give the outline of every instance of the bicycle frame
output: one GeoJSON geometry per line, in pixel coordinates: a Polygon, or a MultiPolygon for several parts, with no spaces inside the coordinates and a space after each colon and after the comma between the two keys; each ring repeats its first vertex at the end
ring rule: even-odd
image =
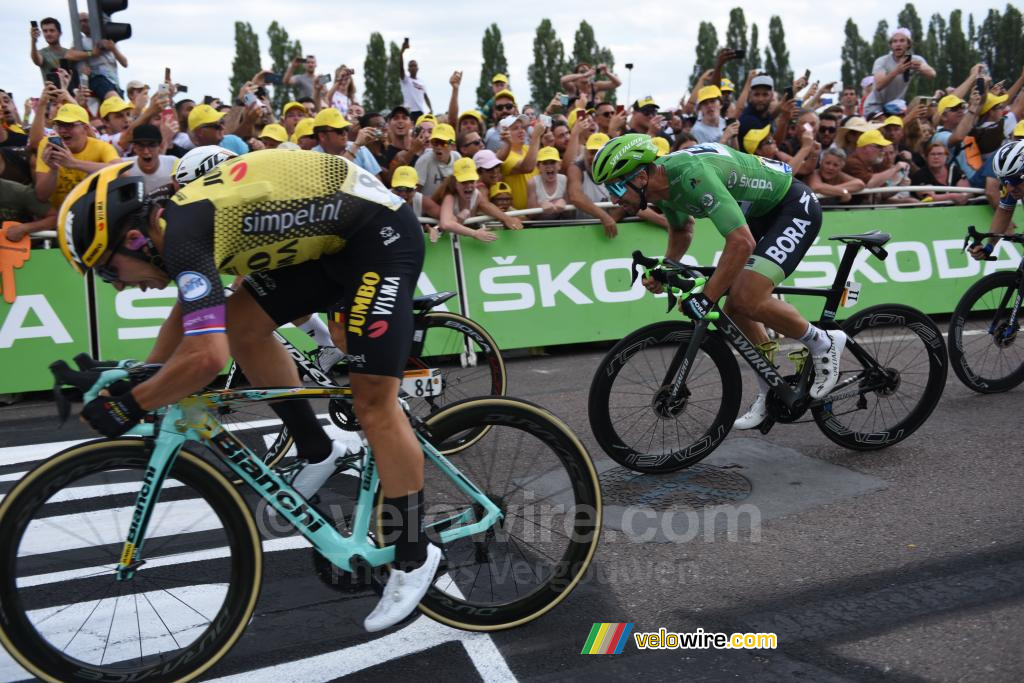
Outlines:
{"type": "MultiPolygon", "coordinates": [[[[349,536],[343,536],[332,523],[233,435],[213,416],[211,409],[232,403],[314,398],[351,399],[351,388],[326,389],[306,388],[273,388],[215,392],[193,396],[168,407],[158,418],[158,425],[146,424],[132,429],[127,435],[155,438],[155,446],[145,473],[116,573],[118,580],[129,580],[145,562],[142,558],[146,532],[152,512],[177,455],[186,441],[198,441],[209,446],[228,467],[303,535],[317,551],[341,569],[352,573],[354,562],[360,559],[375,567],[390,563],[394,558],[393,546],[377,547],[370,542],[370,524],[379,478],[370,448],[364,448],[359,490],[349,536]]],[[[503,516],[498,507],[455,466],[417,431],[417,437],[426,456],[484,511],[483,517],[477,521],[471,508],[449,518],[435,521],[431,526],[439,530],[440,542],[445,543],[483,532],[498,523],[503,516]]],[[[86,395],[86,401],[92,400],[103,386],[128,376],[124,370],[108,370],[86,395]]]]}

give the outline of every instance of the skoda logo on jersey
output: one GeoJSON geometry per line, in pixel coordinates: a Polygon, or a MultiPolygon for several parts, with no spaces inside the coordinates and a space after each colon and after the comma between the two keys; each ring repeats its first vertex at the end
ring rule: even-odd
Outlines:
{"type": "Polygon", "coordinates": [[[702,197],[701,204],[706,208],[710,208],[714,205],[715,201],[714,195],[710,193],[705,193],[702,197]]]}
{"type": "Polygon", "coordinates": [[[181,299],[186,302],[195,301],[207,295],[211,290],[211,283],[206,277],[199,273],[194,271],[184,271],[177,276],[177,284],[181,299]]]}
{"type": "Polygon", "coordinates": [[[739,180],[738,172],[734,169],[730,171],[730,172],[726,182],[727,188],[731,189],[735,187],[739,180]]]}

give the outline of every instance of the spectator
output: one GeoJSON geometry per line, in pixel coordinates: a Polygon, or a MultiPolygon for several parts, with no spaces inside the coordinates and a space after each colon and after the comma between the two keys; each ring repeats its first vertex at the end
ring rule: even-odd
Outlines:
{"type": "Polygon", "coordinates": [[[150,89],[149,85],[140,80],[135,79],[128,82],[126,86],[126,99],[131,102],[140,110],[145,107],[145,102],[141,103],[137,102],[137,98],[142,97],[148,98],[148,93],[150,89]]]}
{"type": "Polygon", "coordinates": [[[135,157],[131,168],[124,174],[131,176],[142,176],[144,183],[145,191],[148,196],[157,195],[159,191],[164,190],[165,198],[171,194],[172,190],[166,190],[167,186],[171,186],[173,170],[177,160],[176,157],[160,154],[160,149],[163,143],[161,132],[157,127],[149,124],[143,124],[134,129],[132,139],[131,150],[135,157]]]}
{"type": "Polygon", "coordinates": [[[493,152],[497,152],[502,146],[501,130],[498,124],[502,119],[508,116],[518,116],[518,110],[515,97],[511,91],[503,90],[495,94],[493,108],[493,120],[495,125],[488,130],[484,139],[485,147],[493,152]]]}
{"type": "Polygon", "coordinates": [[[842,171],[864,182],[867,188],[880,187],[886,185],[887,181],[896,181],[901,172],[906,175],[910,165],[903,161],[897,162],[887,169],[882,168],[884,161],[882,151],[884,147],[891,147],[892,143],[885,139],[877,129],[871,129],[858,136],[854,153],[849,155],[842,171]]]}
{"type": "Polygon", "coordinates": [[[719,84],[719,89],[721,93],[721,113],[728,113],[733,105],[733,98],[735,95],[735,87],[732,81],[728,78],[722,77],[719,84]]]}
{"type": "MultiPolygon", "coordinates": [[[[957,164],[949,164],[948,150],[941,142],[935,141],[927,145],[925,157],[925,166],[919,169],[911,175],[911,184],[922,186],[953,187],[969,187],[970,184],[957,164]]],[[[963,205],[971,198],[969,194],[957,192],[926,192],[916,192],[916,196],[924,201],[950,201],[963,205]]]]}
{"type": "Polygon", "coordinates": [[[422,114],[416,118],[415,127],[419,129],[419,134],[425,135],[427,140],[429,140],[434,128],[438,122],[436,116],[430,113],[422,114]]]}
{"type": "Polygon", "coordinates": [[[802,129],[801,146],[795,155],[790,155],[782,151],[777,147],[775,138],[771,133],[771,126],[766,126],[761,129],[753,129],[747,132],[743,140],[743,151],[763,158],[777,160],[789,165],[793,170],[793,175],[807,175],[813,170],[813,166],[803,174],[797,173],[807,159],[813,154],[814,136],[813,129],[802,129]]]}
{"type": "Polygon", "coordinates": [[[318,145],[312,150],[344,157],[375,176],[381,173],[381,168],[367,148],[371,128],[360,132],[359,136],[355,142],[350,142],[346,130],[352,124],[334,107],[329,107],[320,111],[313,120],[313,129],[318,145]]]}
{"type": "Polygon", "coordinates": [[[56,227],[57,209],[47,202],[38,199],[32,187],[5,178],[5,156],[0,154],[0,224],[13,220],[16,224],[8,227],[6,233],[7,238],[13,241],[18,241],[26,235],[44,230],[51,230],[56,227]]]}
{"type": "MultiPolygon", "coordinates": [[[[368,142],[366,146],[382,169],[388,169],[388,160],[385,153],[387,148],[387,134],[384,116],[376,112],[365,113],[360,117],[358,123],[360,131],[368,130],[367,136],[368,142]]],[[[385,172],[384,177],[390,182],[390,174],[385,172]]],[[[350,129],[350,140],[352,138],[350,129]]]]}
{"type": "Polygon", "coordinates": [[[402,45],[400,58],[398,63],[400,84],[403,97],[403,104],[410,112],[412,117],[417,117],[426,112],[432,112],[432,106],[424,85],[417,79],[418,71],[418,63],[415,59],[408,62],[408,76],[403,68],[404,60],[404,54],[409,48],[409,39],[405,38],[402,45]]]}
{"type": "Polygon", "coordinates": [[[356,102],[356,87],[352,76],[356,73],[345,65],[341,65],[336,70],[334,76],[334,82],[328,94],[327,99],[331,106],[336,109],[344,115],[348,115],[350,106],[356,102]]]}
{"type": "Polygon", "coordinates": [[[131,123],[130,111],[134,108],[132,104],[114,95],[102,101],[99,110],[99,115],[106,125],[107,134],[100,136],[102,140],[111,144],[123,155],[127,152],[130,142],[122,145],[120,139],[131,123]]]}
{"type": "Polygon", "coordinates": [[[490,199],[494,205],[504,212],[512,210],[512,192],[510,187],[507,183],[499,181],[491,186],[489,190],[490,199]]]}
{"type": "Polygon", "coordinates": [[[473,160],[480,176],[481,182],[486,190],[492,187],[497,183],[501,183],[503,179],[501,166],[502,162],[493,151],[485,149],[479,151],[473,155],[473,160]]]}
{"type": "Polygon", "coordinates": [[[385,117],[387,132],[387,145],[384,152],[384,157],[388,163],[389,167],[397,168],[394,162],[396,155],[409,150],[411,139],[411,121],[408,110],[400,105],[393,108],[385,117]]]}
{"type": "Polygon", "coordinates": [[[293,58],[282,78],[282,84],[291,87],[296,100],[303,98],[312,98],[314,90],[317,62],[314,55],[308,55],[304,58],[299,55],[293,58]],[[299,67],[304,67],[304,73],[294,73],[299,67]]]}
{"type": "Polygon", "coordinates": [[[285,129],[289,136],[293,133],[298,122],[308,117],[308,112],[304,105],[297,101],[289,101],[283,106],[281,118],[281,123],[285,129]]]}
{"type": "Polygon", "coordinates": [[[912,54],[912,37],[908,28],[898,27],[891,32],[889,40],[890,52],[876,59],[873,68],[873,88],[865,103],[865,116],[869,117],[875,113],[883,110],[885,104],[900,99],[904,99],[912,78],[919,74],[928,79],[935,78],[935,71],[920,55],[912,54]]]}
{"type": "Polygon", "coordinates": [[[903,120],[900,116],[890,115],[884,119],[879,130],[886,139],[893,143],[896,148],[899,148],[902,144],[904,136],[904,125],[903,120]]]}
{"type": "Polygon", "coordinates": [[[652,142],[658,150],[657,153],[657,157],[662,157],[670,152],[670,144],[664,137],[653,137],[652,142]]]}
{"type": "Polygon", "coordinates": [[[88,13],[82,12],[79,17],[83,49],[90,53],[87,63],[89,68],[88,85],[94,96],[102,102],[109,92],[113,91],[120,97],[124,95],[119,83],[118,70],[118,63],[121,67],[128,68],[127,58],[122,54],[114,41],[106,39],[100,40],[97,45],[93,45],[88,13]]]}
{"type": "Polygon", "coordinates": [[[906,125],[903,148],[911,153],[911,164],[914,169],[920,169],[926,167],[926,158],[927,152],[925,146],[931,143],[934,132],[931,122],[926,118],[915,118],[906,125]]]}
{"type": "Polygon", "coordinates": [[[976,90],[971,95],[967,114],[959,126],[966,126],[972,119],[974,123],[963,143],[963,153],[958,159],[972,187],[985,188],[986,197],[994,208],[998,203],[1002,184],[992,169],[992,159],[995,152],[1011,134],[1024,105],[1024,98],[1019,98],[1015,105],[1015,113],[1009,113],[1006,103],[1009,97],[1005,94],[997,95],[988,90],[983,100],[979,96],[976,90]]]}
{"type": "MultiPolygon", "coordinates": [[[[615,114],[615,105],[609,102],[598,102],[594,110],[593,118],[597,125],[599,132],[609,135],[609,129],[613,115],[615,114]]],[[[570,163],[575,160],[569,160],[570,163]]]]}
{"type": "Polygon", "coordinates": [[[455,162],[461,158],[460,154],[452,149],[455,141],[454,129],[449,124],[439,124],[434,127],[430,137],[430,149],[424,151],[416,161],[415,168],[420,179],[424,194],[432,196],[445,180],[453,174],[455,162]]]}
{"type": "Polygon", "coordinates": [[[599,64],[593,68],[588,64],[581,62],[576,67],[574,73],[563,75],[561,79],[561,85],[564,92],[572,99],[576,99],[582,96],[586,96],[588,109],[594,107],[599,100],[598,93],[606,91],[613,91],[622,84],[620,79],[608,69],[606,64],[599,64]],[[596,75],[603,74],[607,76],[607,80],[596,81],[596,75]]]}
{"type": "Polygon", "coordinates": [[[16,104],[8,92],[0,90],[0,147],[9,146],[22,146],[26,144],[28,139],[20,120],[16,104]]]}
{"type": "Polygon", "coordinates": [[[643,133],[653,136],[661,133],[664,122],[662,117],[658,115],[659,107],[649,95],[634,102],[632,116],[630,117],[626,133],[643,133]]]}
{"type": "MultiPolygon", "coordinates": [[[[50,74],[61,68],[61,61],[75,62],[87,59],[91,54],[71,48],[65,48],[60,45],[62,30],[60,22],[56,18],[48,17],[41,20],[38,28],[30,27],[31,41],[31,48],[30,55],[33,63],[39,67],[44,83],[50,74]],[[47,46],[37,50],[36,43],[41,34],[47,46]]],[[[78,87],[77,71],[69,67],[72,74],[72,79],[69,87],[73,89],[78,87]]]]}
{"type": "MultiPolygon", "coordinates": [[[[419,181],[418,176],[414,168],[410,166],[399,166],[393,172],[391,182],[391,190],[412,207],[418,218],[430,217],[436,219],[440,218],[440,206],[430,197],[425,195],[418,190],[419,181]]],[[[436,241],[437,230],[433,226],[429,226],[429,232],[431,236],[431,241],[436,241]]]]}
{"type": "Polygon", "coordinates": [[[479,177],[472,159],[460,159],[455,162],[454,174],[444,180],[437,188],[432,198],[441,206],[439,224],[440,230],[470,237],[487,242],[497,240],[497,234],[482,227],[476,229],[465,226],[465,222],[476,214],[482,195],[477,185],[479,177]]]}
{"type": "Polygon", "coordinates": [[[459,134],[470,131],[474,131],[480,136],[481,140],[486,133],[486,129],[485,120],[481,112],[474,110],[468,110],[461,113],[457,119],[458,125],[458,130],[459,134]]]}
{"type": "Polygon", "coordinates": [[[472,129],[471,131],[459,133],[457,137],[457,150],[462,157],[468,157],[472,158],[475,154],[483,148],[483,142],[479,133],[472,129]]]}
{"type": "Polygon", "coordinates": [[[674,147],[674,151],[687,148],[699,144],[695,137],[688,132],[682,132],[677,135],[677,139],[674,147]]]}
{"type": "Polygon", "coordinates": [[[527,209],[527,184],[530,178],[536,175],[536,156],[540,146],[539,141],[546,129],[539,121],[533,126],[530,139],[530,145],[525,145],[528,121],[523,115],[506,117],[499,124],[503,129],[504,145],[497,155],[500,159],[504,156],[502,167],[502,176],[512,189],[513,205],[516,209],[527,209]]]}
{"type": "Polygon", "coordinates": [[[839,125],[839,119],[837,115],[832,113],[823,113],[820,117],[817,132],[816,140],[821,146],[823,150],[827,150],[834,145],[839,125]]]}
{"type": "Polygon", "coordinates": [[[566,155],[570,139],[570,128],[568,124],[560,120],[553,121],[549,131],[552,137],[550,146],[554,148],[563,160],[562,165],[563,169],[570,163],[575,159],[568,159],[566,155]]]}
{"type": "MultiPolygon", "coordinates": [[[[742,140],[750,129],[761,129],[772,124],[773,119],[771,110],[774,98],[774,81],[772,77],[766,74],[758,74],[751,79],[746,105],[739,117],[739,124],[738,135],[742,140]]],[[[699,140],[701,138],[691,131],[699,140]]]]}
{"type": "Polygon", "coordinates": [[[863,117],[855,116],[847,119],[839,128],[836,137],[836,146],[847,153],[848,160],[852,157],[860,136],[868,131],[877,130],[878,126],[873,124],[869,124],[863,117]]]}
{"type": "Polygon", "coordinates": [[[485,120],[491,119],[493,114],[493,107],[495,102],[495,98],[497,94],[503,91],[510,91],[508,78],[505,74],[499,73],[493,76],[491,81],[492,95],[481,107],[481,113],[485,120]]]}
{"type": "Polygon", "coordinates": [[[864,189],[865,185],[863,181],[842,171],[848,157],[844,151],[836,147],[826,147],[822,153],[820,166],[809,175],[807,184],[815,192],[823,196],[821,203],[825,205],[844,204],[850,203],[854,194],[864,189]]]}
{"type": "Polygon", "coordinates": [[[283,143],[287,142],[289,138],[286,128],[280,124],[266,124],[261,130],[258,137],[259,141],[263,144],[264,149],[275,149],[283,143]]]}
{"type": "Polygon", "coordinates": [[[529,180],[528,189],[527,208],[541,208],[544,212],[539,215],[541,219],[557,219],[566,217],[566,176],[560,173],[561,159],[558,150],[553,147],[542,147],[537,153],[537,164],[539,168],[539,173],[529,180]]]}
{"type": "MultiPolygon", "coordinates": [[[[179,130],[176,134],[173,140],[173,146],[187,151],[195,147],[187,133],[188,125],[188,117],[195,106],[195,101],[186,98],[181,100],[174,104],[174,108],[179,130]]],[[[132,83],[140,83],[137,81],[132,81],[129,85],[132,83]]],[[[128,88],[129,94],[132,88],[128,88]]]]}
{"type": "MultiPolygon", "coordinates": [[[[903,160],[897,161],[897,150],[895,145],[891,144],[882,147],[882,161],[879,168],[880,172],[896,169],[893,176],[885,180],[884,186],[889,187],[905,186],[910,185],[910,175],[911,171],[909,163],[903,160]]],[[[907,190],[883,195],[876,197],[876,201],[887,203],[916,203],[920,201],[907,190]]]]}
{"type": "Polygon", "coordinates": [[[42,201],[49,201],[53,207],[59,208],[64,199],[74,186],[90,174],[121,159],[116,150],[109,144],[89,136],[89,120],[87,112],[77,104],[64,104],[59,109],[52,123],[60,140],[60,144],[54,144],[48,137],[40,145],[36,163],[35,189],[37,198],[42,201]]]}
{"type": "Polygon", "coordinates": [[[842,109],[842,116],[845,117],[859,115],[859,99],[856,90],[853,86],[845,86],[841,92],[839,103],[842,109]]]}
{"type": "MultiPolygon", "coordinates": [[[[584,152],[582,158],[573,162],[567,170],[567,196],[569,203],[577,208],[576,218],[596,217],[604,224],[607,237],[614,237],[617,233],[617,225],[615,219],[602,209],[596,207],[597,203],[611,201],[608,192],[604,185],[595,183],[592,176],[592,164],[598,150],[609,141],[609,137],[600,131],[586,137],[584,152]]],[[[575,136],[582,137],[586,131],[582,129],[572,131],[575,136]]]]}
{"type": "Polygon", "coordinates": [[[295,130],[289,139],[291,143],[296,144],[303,150],[313,150],[317,145],[317,137],[314,131],[314,119],[310,118],[304,118],[296,126],[295,130]]]}
{"type": "Polygon", "coordinates": [[[188,128],[194,146],[218,145],[224,147],[237,154],[243,154],[249,151],[248,147],[242,139],[233,134],[225,135],[224,130],[224,121],[225,113],[216,111],[211,105],[197,105],[190,113],[188,117],[188,128]]]}
{"type": "MultiPolygon", "coordinates": [[[[712,85],[701,88],[698,94],[698,104],[700,115],[697,123],[692,127],[691,134],[701,143],[721,142],[726,126],[720,115],[721,111],[721,90],[716,86],[712,85]]],[[[737,135],[739,127],[737,125],[737,135]]]]}
{"type": "Polygon", "coordinates": [[[932,140],[942,143],[951,154],[963,139],[969,127],[961,131],[959,126],[967,110],[967,103],[955,94],[950,94],[941,98],[937,105],[938,126],[932,140]]]}

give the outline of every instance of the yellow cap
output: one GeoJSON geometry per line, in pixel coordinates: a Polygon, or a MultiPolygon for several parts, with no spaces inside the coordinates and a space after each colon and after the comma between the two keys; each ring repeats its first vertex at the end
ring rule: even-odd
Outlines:
{"type": "Polygon", "coordinates": [[[649,95],[635,101],[633,108],[638,110],[647,107],[657,107],[655,100],[649,95]]]}
{"type": "Polygon", "coordinates": [[[1020,138],[1024,137],[1024,119],[1015,126],[1012,132],[1012,136],[1016,138],[1020,138]]]}
{"type": "Polygon", "coordinates": [[[983,115],[987,114],[992,108],[1005,102],[1009,99],[1007,94],[998,95],[994,95],[990,92],[987,92],[985,100],[980,109],[980,114],[983,115]]]}
{"type": "Polygon", "coordinates": [[[437,139],[450,142],[454,142],[456,138],[455,131],[451,125],[444,123],[440,123],[435,126],[431,134],[431,140],[437,139]]]}
{"type": "Polygon", "coordinates": [[[888,140],[877,130],[870,130],[864,133],[858,138],[857,145],[857,149],[868,145],[878,145],[884,147],[893,144],[888,140]]]}
{"type": "Polygon", "coordinates": [[[202,126],[219,122],[224,118],[225,114],[218,111],[211,106],[206,104],[202,104],[193,108],[188,117],[188,126],[189,130],[194,130],[202,126]]]}
{"type": "Polygon", "coordinates": [[[463,157],[455,161],[453,168],[453,174],[457,182],[475,181],[479,179],[475,163],[471,157],[463,157]]]}
{"type": "Polygon", "coordinates": [[[472,117],[478,120],[482,124],[486,124],[482,113],[476,110],[468,110],[461,113],[458,118],[460,120],[466,117],[472,117]]]}
{"type": "Polygon", "coordinates": [[[415,189],[418,184],[418,174],[413,166],[398,166],[393,173],[391,185],[392,188],[402,188],[415,189]]]}
{"type": "Polygon", "coordinates": [[[895,125],[900,127],[904,126],[903,120],[900,116],[891,115],[884,119],[882,126],[895,125]]]}
{"type": "Polygon", "coordinates": [[[99,112],[100,118],[105,118],[108,114],[133,109],[134,105],[115,95],[111,97],[104,99],[100,106],[99,112]]]}
{"type": "Polygon", "coordinates": [[[291,109],[300,109],[304,115],[308,113],[305,106],[301,103],[296,101],[289,101],[283,106],[281,115],[283,119],[291,109]]]}
{"type": "Polygon", "coordinates": [[[573,128],[579,116],[586,113],[586,110],[577,108],[575,108],[571,111],[570,111],[567,117],[567,123],[570,128],[573,128]]]}
{"type": "Polygon", "coordinates": [[[415,121],[415,125],[418,126],[425,122],[431,122],[437,125],[437,119],[435,115],[430,113],[426,113],[419,116],[415,121]]]}
{"type": "Polygon", "coordinates": [[[66,103],[59,108],[57,113],[52,120],[53,122],[72,123],[78,123],[89,124],[89,116],[85,109],[76,104],[66,103]]]}
{"type": "Polygon", "coordinates": [[[492,83],[508,83],[508,76],[502,73],[496,73],[492,78],[492,83]]]}
{"type": "Polygon", "coordinates": [[[511,99],[515,104],[516,99],[513,93],[510,90],[506,89],[495,93],[494,98],[495,101],[500,98],[506,98],[511,99]]]}
{"type": "Polygon", "coordinates": [[[593,133],[588,138],[586,142],[586,150],[597,150],[599,149],[610,140],[609,136],[603,133],[593,133]]]}
{"type": "Polygon", "coordinates": [[[743,146],[745,151],[749,154],[754,154],[756,150],[764,139],[771,133],[771,126],[769,125],[759,129],[749,129],[743,138],[743,146]]]}
{"type": "Polygon", "coordinates": [[[343,130],[351,125],[335,107],[329,107],[320,111],[313,120],[313,128],[327,127],[337,130],[343,130]]]}
{"type": "Polygon", "coordinates": [[[951,94],[945,96],[940,99],[937,105],[937,111],[939,115],[948,109],[956,107],[964,103],[964,100],[955,95],[951,94]]]}
{"type": "Polygon", "coordinates": [[[720,90],[723,92],[729,91],[730,92],[735,92],[735,87],[733,83],[730,79],[722,77],[720,84],[720,90]]]}
{"type": "Polygon", "coordinates": [[[660,157],[666,155],[670,150],[670,146],[667,140],[660,136],[655,136],[651,138],[653,143],[658,149],[657,156],[660,157]]]}
{"type": "Polygon", "coordinates": [[[314,135],[314,119],[307,117],[302,119],[297,123],[290,140],[293,143],[297,143],[300,138],[314,135]]]}
{"type": "Polygon", "coordinates": [[[538,163],[549,161],[560,162],[561,160],[558,150],[552,146],[541,147],[539,151],[536,159],[538,163]]]}
{"type": "Polygon", "coordinates": [[[701,88],[698,92],[698,104],[710,99],[721,98],[721,90],[718,86],[710,85],[701,88]]]}
{"type": "Polygon", "coordinates": [[[286,129],[281,124],[268,124],[261,129],[259,136],[261,138],[268,138],[280,143],[286,142],[288,138],[286,129]]]}
{"type": "Polygon", "coordinates": [[[490,187],[489,192],[489,197],[493,199],[500,194],[507,194],[511,195],[511,188],[507,183],[503,182],[498,182],[490,187]]]}

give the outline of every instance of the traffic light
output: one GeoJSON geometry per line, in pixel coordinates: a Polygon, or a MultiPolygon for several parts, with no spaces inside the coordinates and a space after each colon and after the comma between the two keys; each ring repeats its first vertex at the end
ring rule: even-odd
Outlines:
{"type": "Polygon", "coordinates": [[[90,26],[92,34],[100,39],[107,39],[115,41],[120,41],[130,38],[132,33],[130,24],[110,21],[111,15],[127,8],[128,0],[88,0],[88,10],[90,21],[90,26]]]}

